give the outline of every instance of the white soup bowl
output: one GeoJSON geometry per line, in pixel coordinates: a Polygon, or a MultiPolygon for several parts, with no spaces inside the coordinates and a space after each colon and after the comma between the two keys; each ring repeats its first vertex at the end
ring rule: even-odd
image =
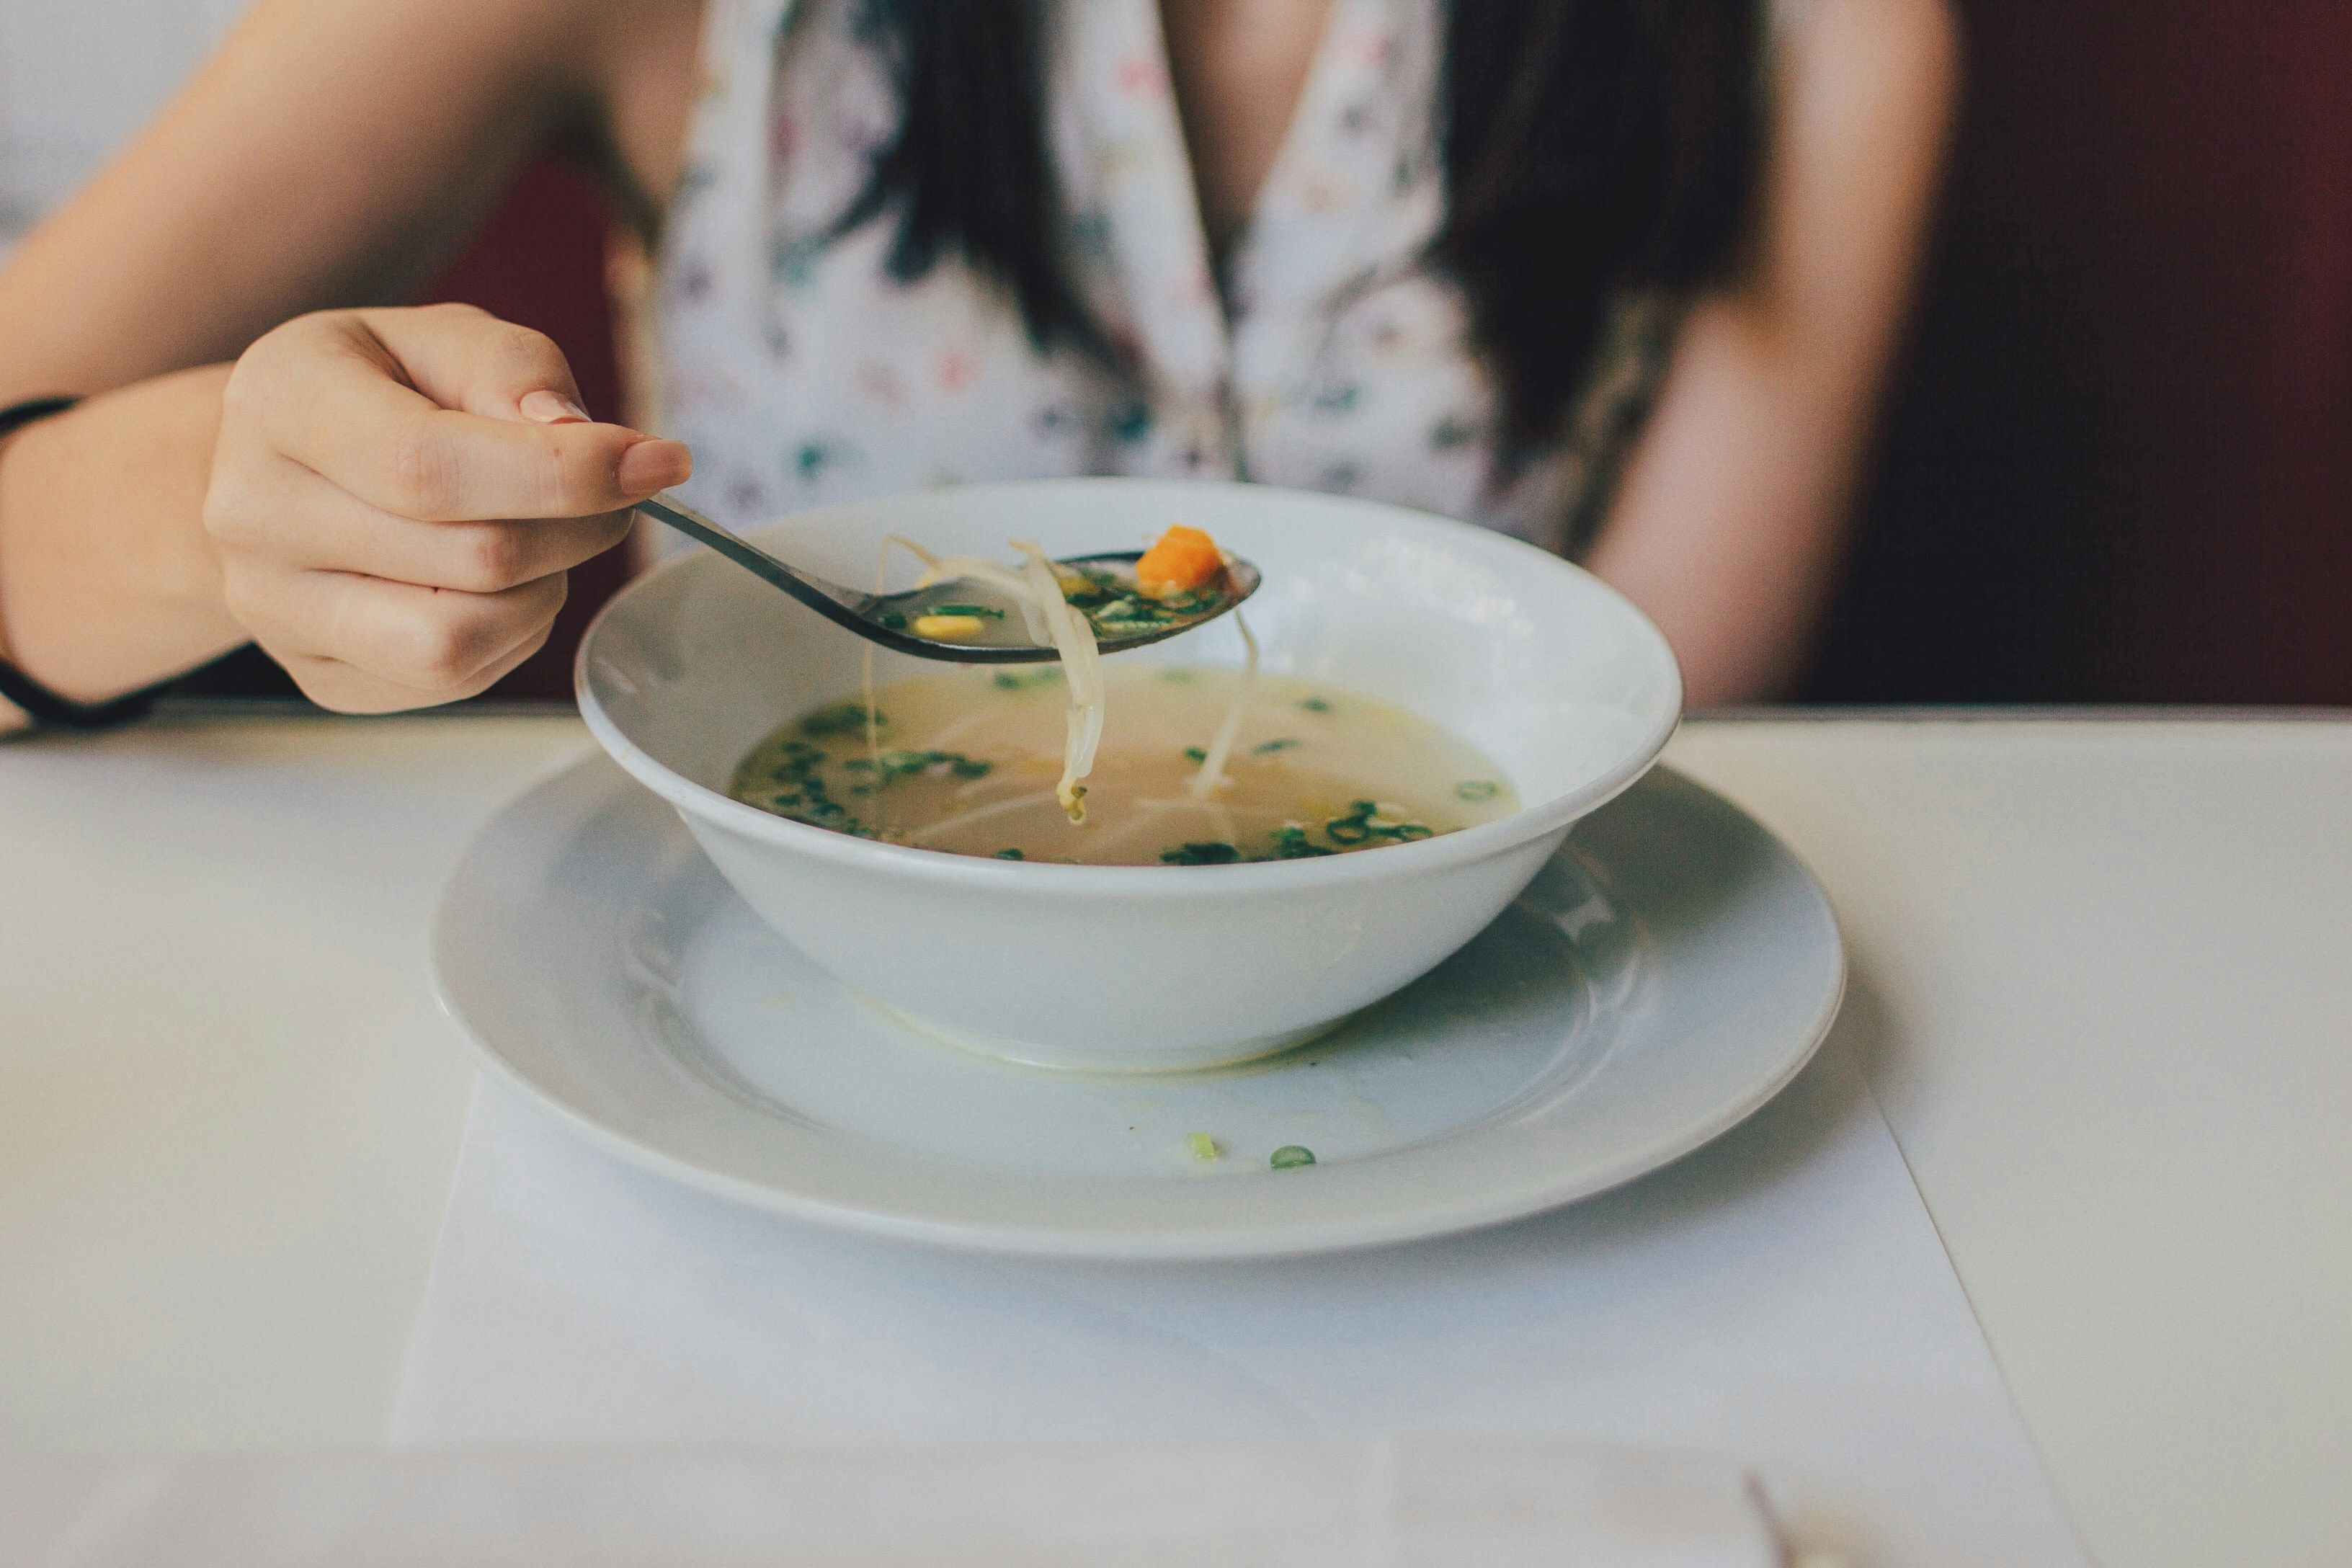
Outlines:
{"type": "MultiPolygon", "coordinates": [[[[1522,804],[1514,815],[1449,835],[1345,856],[1200,868],[1074,866],[977,858],[861,839],[787,820],[732,800],[726,788],[743,754],[784,720],[860,691],[862,641],[709,552],[676,559],[632,584],[605,608],[584,638],[575,671],[580,706],[594,735],[621,766],[670,804],[725,879],[778,933],[852,989],[955,1042],[1036,1065],[1100,1070],[1190,1069],[1244,1059],[1294,1045],[1411,982],[1461,947],[1515,899],[1580,817],[1622,791],[1652,764],[1680,717],[1680,674],[1663,637],[1631,604],[1577,566],[1506,535],[1391,506],[1253,486],[1097,479],[940,489],[802,513],[751,531],[772,552],[843,584],[870,583],[883,536],[900,532],[941,552],[1005,555],[1008,538],[1032,539],[1056,556],[1136,546],[1174,521],[1199,526],[1265,573],[1246,612],[1269,670],[1371,695],[1454,732],[1497,763],[1522,804]]],[[[1115,658],[1173,664],[1239,665],[1244,650],[1230,616],[1201,631],[1115,658]]],[[[922,672],[926,661],[881,652],[878,680],[922,672]]]]}

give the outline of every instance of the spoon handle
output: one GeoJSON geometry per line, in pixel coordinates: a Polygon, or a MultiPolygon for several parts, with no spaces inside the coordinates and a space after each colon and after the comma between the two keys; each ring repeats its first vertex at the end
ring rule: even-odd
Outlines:
{"type": "Polygon", "coordinates": [[[861,635],[872,635],[869,625],[846,600],[846,592],[809,577],[665,493],[635,503],[635,510],[705,544],[817,611],[861,635]]]}
{"type": "Polygon", "coordinates": [[[1043,662],[1059,658],[1054,647],[961,647],[920,638],[880,624],[871,615],[877,598],[808,574],[761,550],[724,527],[666,493],[636,503],[634,509],[694,539],[846,629],[883,647],[922,658],[972,663],[1043,662]]]}

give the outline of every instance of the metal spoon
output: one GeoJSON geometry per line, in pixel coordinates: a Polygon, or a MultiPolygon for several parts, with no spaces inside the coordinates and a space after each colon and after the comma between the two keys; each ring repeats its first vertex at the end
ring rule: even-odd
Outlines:
{"type": "MultiPolygon", "coordinates": [[[[891,649],[918,657],[966,663],[1044,662],[1059,658],[1053,645],[1031,643],[1017,606],[991,586],[961,578],[885,596],[853,590],[805,573],[753,545],[666,493],[636,503],[635,510],[693,538],[848,630],[891,649]],[[919,637],[911,630],[916,620],[944,606],[978,609],[982,630],[969,640],[919,637]]],[[[1253,564],[1235,558],[1225,566],[1223,592],[1214,604],[1199,611],[1170,615],[1164,623],[1106,635],[1101,620],[1096,621],[1098,646],[1105,654],[1141,647],[1194,628],[1238,606],[1260,586],[1261,574],[1253,564]]],[[[1065,558],[1056,563],[1077,570],[1107,573],[1131,587],[1139,550],[1065,558]]]]}

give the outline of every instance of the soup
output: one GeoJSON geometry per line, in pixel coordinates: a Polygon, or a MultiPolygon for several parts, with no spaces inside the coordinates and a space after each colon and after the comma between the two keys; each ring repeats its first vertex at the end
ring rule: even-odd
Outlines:
{"type": "Polygon", "coordinates": [[[964,668],[877,687],[870,709],[861,700],[826,705],[782,726],[744,758],[730,785],[734,798],[796,821],[898,844],[982,857],[1101,865],[1204,865],[1320,857],[1413,841],[1509,816],[1518,803],[1498,768],[1467,743],[1395,708],[1335,687],[1230,669],[1116,663],[1100,665],[1103,726],[1087,784],[1085,820],[1074,823],[1058,798],[1070,697],[1059,667],[964,668]],[[1208,768],[1227,722],[1238,718],[1221,769],[1208,768]]]}

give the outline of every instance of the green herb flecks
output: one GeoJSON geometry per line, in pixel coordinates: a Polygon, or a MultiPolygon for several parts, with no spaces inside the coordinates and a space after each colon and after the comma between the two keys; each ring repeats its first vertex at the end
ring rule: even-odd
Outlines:
{"type": "MultiPolygon", "coordinates": [[[[874,836],[845,805],[833,799],[822,770],[826,756],[821,749],[796,739],[784,742],[781,758],[769,773],[775,788],[766,796],[765,808],[790,819],[869,837],[874,836]]],[[[848,704],[856,710],[855,724],[864,725],[865,709],[848,704]]]]}
{"type": "Polygon", "coordinates": [[[1028,672],[999,671],[992,675],[991,683],[1000,690],[1030,690],[1058,683],[1062,679],[1062,671],[1057,665],[1028,672]]]}
{"type": "Polygon", "coordinates": [[[1325,836],[1334,843],[1348,848],[1377,842],[1406,842],[1433,837],[1434,830],[1426,825],[1397,815],[1384,814],[1380,804],[1368,800],[1356,800],[1347,816],[1329,819],[1324,826],[1325,836]]]}
{"type": "Polygon", "coordinates": [[[1311,1166],[1318,1163],[1311,1150],[1300,1145],[1286,1145],[1274,1151],[1269,1159],[1269,1166],[1276,1171],[1311,1166]]]}
{"type": "Polygon", "coordinates": [[[1499,793],[1500,786],[1496,782],[1486,780],[1467,780],[1456,784],[1454,792],[1457,797],[1466,802],[1481,802],[1495,799],[1499,793]]]}
{"type": "Polygon", "coordinates": [[[1297,739],[1286,737],[1270,740],[1254,746],[1251,751],[1253,755],[1268,755],[1297,747],[1300,743],[1297,739]]]}
{"type": "Polygon", "coordinates": [[[1192,1131],[1186,1136],[1185,1142],[1188,1152],[1194,1160],[1203,1163],[1213,1163],[1222,1157],[1223,1151],[1214,1139],[1206,1131],[1192,1131]]]}
{"type": "Polygon", "coordinates": [[[1160,596],[1148,595],[1138,592],[1116,574],[1093,567],[1077,567],[1066,574],[1062,581],[1066,601],[1085,615],[1098,633],[1115,637],[1132,636],[1166,628],[1215,608],[1223,598],[1221,588],[1160,596]]]}
{"type": "Polygon", "coordinates": [[[1328,856],[1339,853],[1336,849],[1310,842],[1306,828],[1297,824],[1290,824],[1276,829],[1273,836],[1272,859],[1291,859],[1328,856]]]}
{"type": "Polygon", "coordinates": [[[1001,859],[1017,861],[1026,859],[1024,851],[1017,847],[1006,847],[994,852],[992,858],[1001,859]]]}
{"type": "Polygon", "coordinates": [[[1186,747],[1182,753],[1186,759],[1196,763],[1205,763],[1208,754],[1205,749],[1197,745],[1186,747]]]}
{"type": "Polygon", "coordinates": [[[929,616],[964,616],[1002,620],[1006,612],[1000,608],[968,603],[946,603],[931,605],[923,612],[929,616]]]}
{"type": "MultiPolygon", "coordinates": [[[[868,723],[868,710],[862,703],[845,702],[810,713],[801,721],[797,727],[802,735],[814,739],[835,737],[863,731],[868,723]]],[[[877,711],[871,715],[874,725],[877,729],[887,728],[889,721],[887,716],[877,711]]]]}
{"type": "Polygon", "coordinates": [[[1330,712],[1332,708],[1330,702],[1320,697],[1310,696],[1300,700],[1297,705],[1300,709],[1313,713],[1323,714],[1330,712]]]}
{"type": "Polygon", "coordinates": [[[1163,864],[1181,866],[1203,866],[1233,864],[1243,858],[1238,848],[1228,841],[1187,842],[1186,844],[1160,851],[1160,858],[1163,864]]]}
{"type": "Polygon", "coordinates": [[[903,778],[923,775],[948,776],[968,780],[982,778],[992,771],[993,763],[955,752],[896,750],[881,752],[877,759],[853,758],[842,763],[845,771],[877,773],[878,786],[885,786],[903,778]]]}

